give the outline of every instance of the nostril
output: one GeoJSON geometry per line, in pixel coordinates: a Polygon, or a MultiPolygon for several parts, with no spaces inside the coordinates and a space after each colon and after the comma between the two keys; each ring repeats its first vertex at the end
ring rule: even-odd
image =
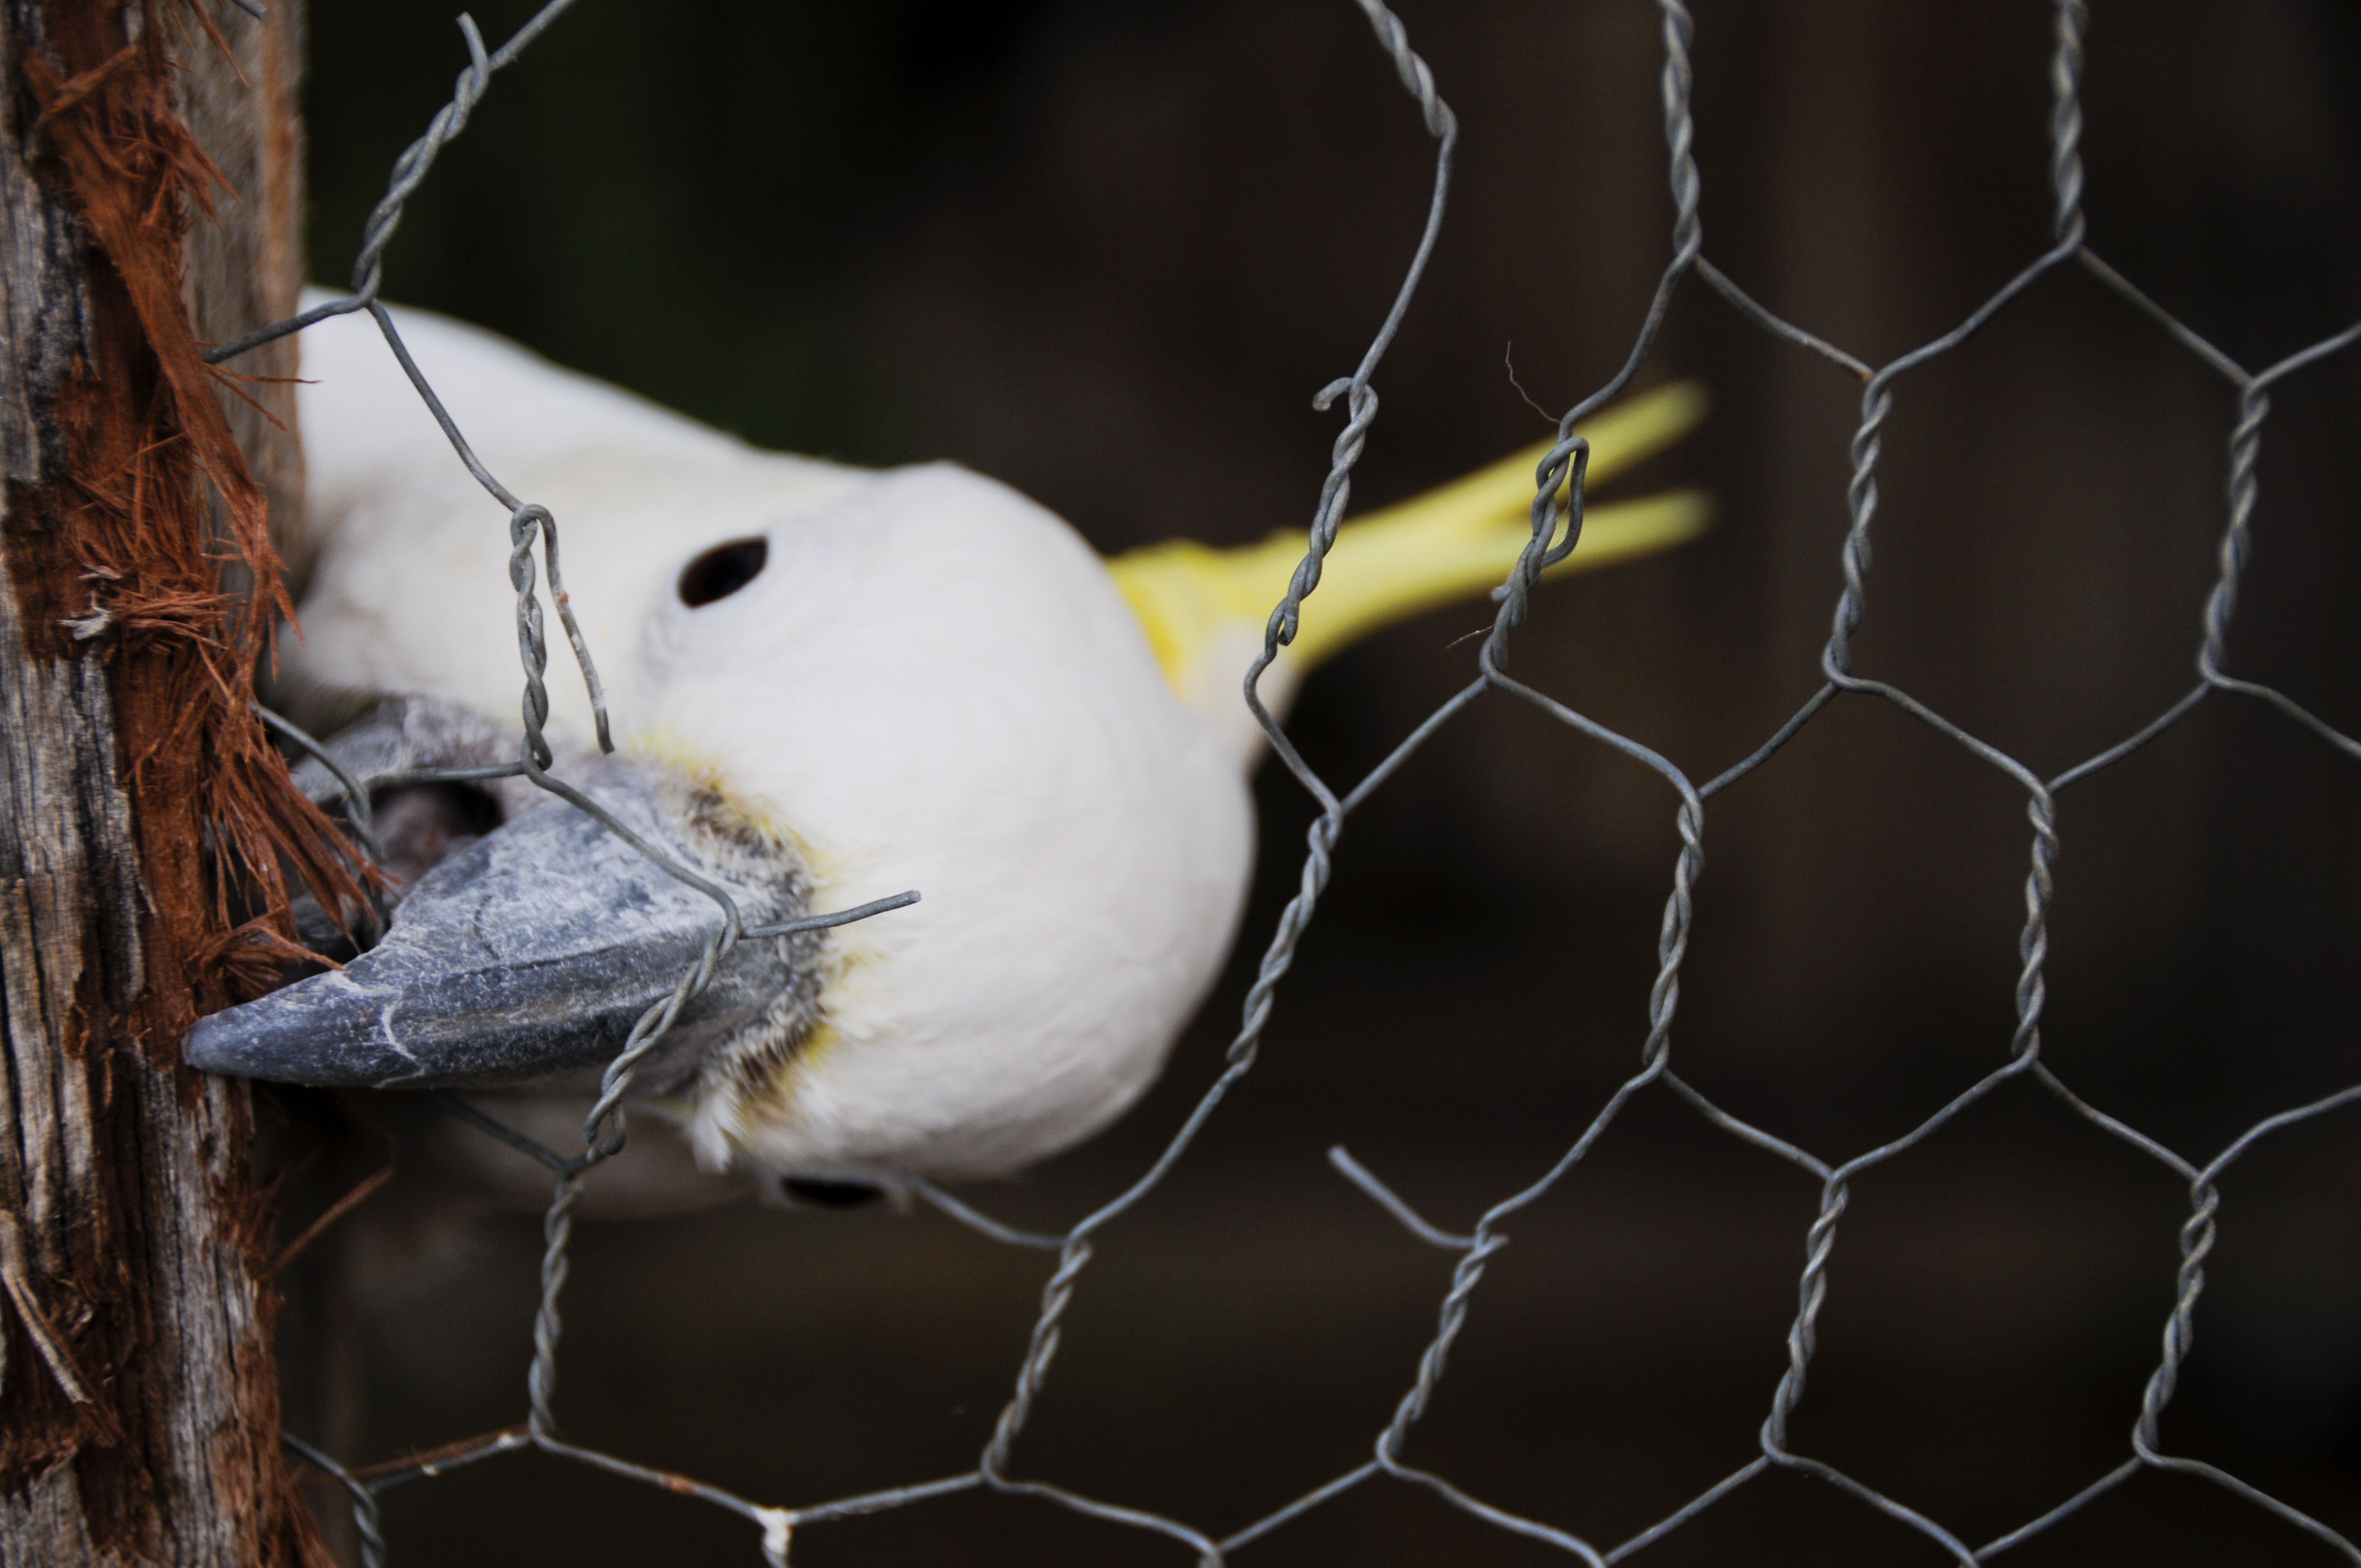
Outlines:
{"type": "Polygon", "coordinates": [[[371,805],[376,829],[384,852],[384,866],[406,887],[441,861],[459,843],[499,828],[503,818],[499,804],[488,793],[463,784],[431,783],[401,785],[375,792],[371,805]]]}

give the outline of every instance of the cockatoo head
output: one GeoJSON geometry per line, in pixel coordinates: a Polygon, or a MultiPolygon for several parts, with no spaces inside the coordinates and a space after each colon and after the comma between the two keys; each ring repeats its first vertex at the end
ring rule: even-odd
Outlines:
{"type": "MultiPolygon", "coordinates": [[[[1006,488],[949,464],[870,473],[729,446],[695,463],[618,447],[522,477],[560,519],[566,589],[605,678],[619,751],[602,758],[560,644],[550,676],[555,772],[680,869],[727,895],[750,928],[917,889],[924,902],[854,926],[740,942],[635,1080],[686,1124],[704,1160],[829,1179],[982,1173],[1025,1164],[1104,1124],[1143,1090],[1228,947],[1250,857],[1251,826],[1240,765],[1217,734],[1180,706],[1106,568],[1059,519],[1006,488]]],[[[643,1011],[671,992],[724,923],[720,904],[580,810],[517,779],[483,787],[397,784],[379,798],[393,870],[410,879],[383,941],[348,964],[200,1024],[188,1050],[196,1066],[269,1079],[374,1087],[592,1082],[643,1011]]],[[[434,694],[382,705],[333,744],[350,771],[375,776],[512,760],[519,687],[503,519],[456,488],[440,504],[471,508],[472,531],[402,516],[349,514],[307,598],[288,684],[317,707],[334,691],[434,694]]],[[[423,505],[415,488],[379,487],[406,508],[423,505]]]]}

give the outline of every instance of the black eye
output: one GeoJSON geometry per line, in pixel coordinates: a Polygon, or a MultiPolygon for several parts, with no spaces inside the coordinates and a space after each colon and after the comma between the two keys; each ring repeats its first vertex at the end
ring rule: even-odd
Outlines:
{"type": "Polygon", "coordinates": [[[685,567],[678,583],[678,598],[688,608],[700,608],[735,593],[761,574],[767,561],[768,546],[766,538],[757,537],[722,543],[698,555],[685,567]]]}
{"type": "Polygon", "coordinates": [[[790,1199],[819,1207],[835,1208],[857,1207],[884,1196],[883,1189],[864,1182],[785,1178],[780,1185],[790,1199]]]}

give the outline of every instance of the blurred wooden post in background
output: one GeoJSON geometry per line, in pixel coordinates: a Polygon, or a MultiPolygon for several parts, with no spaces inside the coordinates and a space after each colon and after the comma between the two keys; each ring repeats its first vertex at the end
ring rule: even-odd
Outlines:
{"type": "MultiPolygon", "coordinates": [[[[0,1563],[273,1565],[324,1561],[282,1452],[267,1264],[271,1203],[253,1160],[253,1110],[247,1086],[191,1072],[177,1058],[187,1022],[232,996],[247,958],[271,940],[214,882],[224,775],[245,766],[269,790],[267,757],[247,740],[236,600],[257,575],[225,576],[237,521],[257,521],[263,495],[285,531],[301,491],[290,385],[247,384],[259,409],[207,384],[194,350],[291,312],[299,281],[298,3],[276,0],[260,21],[222,0],[0,0],[0,456],[6,484],[0,544],[0,1563]]],[[[291,375],[292,340],[239,362],[244,375],[291,375]]]]}

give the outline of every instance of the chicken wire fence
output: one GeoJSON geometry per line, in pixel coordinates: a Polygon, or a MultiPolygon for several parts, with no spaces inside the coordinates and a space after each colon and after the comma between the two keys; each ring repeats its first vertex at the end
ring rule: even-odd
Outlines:
{"type": "Polygon", "coordinates": [[[1317,588],[1378,402],[1372,378],[1411,305],[1444,217],[1458,126],[1430,71],[1383,0],[1356,0],[1435,145],[1433,192],[1423,230],[1390,309],[1353,372],[1323,389],[1314,404],[1345,412],[1301,562],[1270,618],[1243,694],[1279,758],[1318,804],[1296,892],[1277,921],[1223,1069],[1142,1176],[1060,1235],[1008,1228],[923,1180],[917,1195],[996,1242],[1056,1255],[1011,1393],[975,1465],[964,1473],[814,1504],[767,1504],[564,1439],[555,1413],[572,1213],[588,1168],[621,1150],[635,1069],[738,943],[867,919],[915,901],[918,892],[778,925],[747,927],[728,894],[670,859],[548,769],[547,642],[534,549],[609,751],[604,695],[561,586],[557,520],[509,490],[480,462],[412,357],[380,297],[384,251],[412,195],[491,83],[573,1],[553,0],[495,51],[467,16],[457,18],[469,57],[449,102],[397,161],[388,193],[369,218],[349,294],[214,350],[215,363],[335,314],[366,310],[464,466],[509,514],[524,741],[513,763],[355,779],[316,741],[273,714],[271,727],[335,772],[346,794],[356,839],[373,854],[369,794],[390,785],[522,776],[594,817],[667,872],[714,899],[723,924],[669,996],[647,1011],[606,1070],[577,1154],[547,1149],[453,1096],[444,1103],[488,1135],[542,1162],[553,1176],[523,1422],[390,1463],[352,1467],[290,1432],[287,1445],[348,1493],[365,1563],[388,1562],[378,1502],[386,1489],[520,1450],[534,1450],[729,1509],[756,1528],[764,1561],[784,1567],[794,1531],[975,1489],[1033,1497],[1095,1519],[1173,1539],[1211,1565],[1357,1487],[1387,1481],[1424,1488],[1488,1525],[1553,1546],[1598,1568],[1636,1554],[1774,1469],[1811,1475],[1974,1565],[2037,1536],[2145,1469],[2200,1476],[2361,1564],[2361,1546],[2289,1503],[2211,1464],[2167,1451],[2162,1422],[2192,1343],[2225,1171],[2262,1139],[2361,1099],[2361,1084],[2262,1119],[2209,1157],[2189,1157],[2085,1101],[2043,1063],[2040,1039],[2060,791],[2117,764],[2217,696],[2257,701],[2356,760],[2361,745],[2279,690],[2230,674],[2226,641],[2251,542],[2260,437],[2276,382],[2361,342],[2359,323],[2258,370],[2246,368],[2153,301],[2086,244],[2080,146],[2087,0],[2054,0],[2048,176],[2054,242],[1949,332],[1877,367],[1765,309],[1706,258],[1691,103],[1693,19],[1680,0],[1655,0],[1662,25],[1661,96],[1674,217],[1669,258],[1620,369],[1557,421],[1558,438],[1536,469],[1531,541],[1504,583],[1471,680],[1424,719],[1365,779],[1339,789],[1308,765],[1256,696],[1257,680],[1294,635],[1301,605],[1317,588]],[[1680,845],[1664,912],[1638,1065],[1540,1178],[1493,1203],[1466,1235],[1436,1228],[1340,1147],[1328,1156],[1339,1172],[1422,1242],[1459,1255],[1432,1334],[1367,1461],[1227,1534],[1020,1475],[1017,1444],[1049,1379],[1063,1321],[1100,1235],[1165,1179],[1256,1059],[1277,992],[1325,887],[1342,824],[1453,716],[1491,692],[1518,699],[1658,775],[1672,794],[1680,845]],[[1901,378],[1960,346],[2050,270],[2080,266],[2236,390],[2217,574],[2198,614],[2195,685],[2122,740],[2048,779],[1895,685],[1855,670],[1851,642],[1866,614],[1883,434],[1901,378]],[[1935,1135],[1969,1107],[2018,1077],[2036,1081],[2097,1130],[2170,1169],[2188,1185],[2174,1300],[2119,1464],[2014,1530],[1976,1548],[1911,1506],[1788,1445],[1789,1424],[1807,1388],[1836,1239],[1855,1179],[1935,1135]],[[1891,703],[2022,789],[2031,830],[2013,1033],[2004,1061],[1900,1137],[1843,1159],[1823,1157],[1727,1113],[1672,1069],[1671,1042],[1709,799],[1759,770],[1840,696],[1891,703]],[[1612,1546],[1587,1540],[1578,1525],[1512,1513],[1404,1456],[1510,1222],[1567,1177],[1636,1095],[1671,1094],[1716,1128],[1819,1179],[1782,1374],[1760,1430],[1760,1454],[1655,1524],[1612,1546]],[[1750,755],[1700,784],[1663,754],[1506,674],[1510,646],[1543,572],[1574,549],[1582,530],[1587,443],[1574,427],[1631,384],[1682,283],[1693,278],[1769,335],[1806,351],[1861,385],[1838,592],[1816,692],[1750,755]]]}

